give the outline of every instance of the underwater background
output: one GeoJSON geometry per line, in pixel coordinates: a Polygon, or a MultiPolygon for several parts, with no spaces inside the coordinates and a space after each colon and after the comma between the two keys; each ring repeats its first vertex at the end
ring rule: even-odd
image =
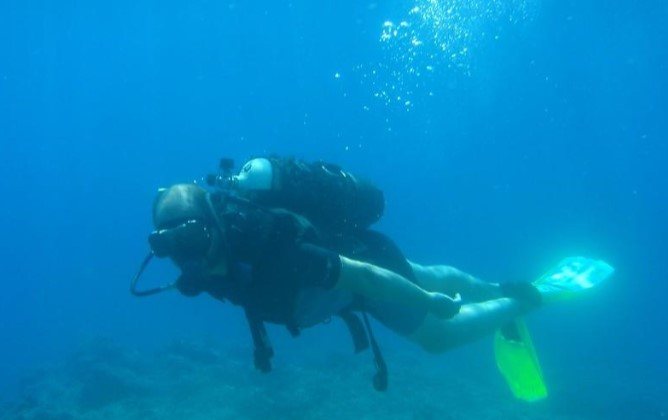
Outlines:
{"type": "MultiPolygon", "coordinates": [[[[660,1],[489,0],[294,1],[159,1],[3,0],[0,4],[0,174],[2,181],[0,331],[0,419],[352,418],[419,419],[469,418],[584,419],[658,419],[668,417],[667,301],[668,118],[668,2],[660,1]],[[349,336],[339,321],[309,329],[295,340],[281,327],[269,328],[276,353],[273,372],[267,376],[254,371],[250,339],[241,310],[204,296],[189,300],[173,292],[150,299],[131,298],[128,284],[146,252],[152,201],[158,187],[195,180],[215,170],[221,156],[241,161],[266,152],[330,161],[371,179],[386,192],[386,212],[376,227],[394,238],[410,259],[423,263],[448,263],[489,281],[533,280],[565,256],[583,255],[606,260],[617,268],[614,277],[596,292],[577,300],[543,308],[528,319],[550,394],[546,401],[530,404],[515,399],[495,367],[491,337],[442,355],[429,355],[378,325],[374,328],[390,367],[390,388],[384,395],[371,388],[372,354],[353,355],[349,336]]],[[[163,261],[150,266],[144,281],[156,284],[173,279],[177,271],[163,261]]]]}

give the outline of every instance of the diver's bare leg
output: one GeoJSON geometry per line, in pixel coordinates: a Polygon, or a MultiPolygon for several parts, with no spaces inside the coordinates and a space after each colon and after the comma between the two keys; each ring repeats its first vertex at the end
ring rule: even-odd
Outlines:
{"type": "Polygon", "coordinates": [[[409,261],[419,285],[426,290],[433,292],[437,292],[446,294],[450,296],[454,296],[459,293],[466,300],[472,302],[481,302],[500,298],[502,295],[498,284],[483,281],[469,274],[450,266],[442,265],[433,265],[425,266],[409,261]]]}
{"type": "Polygon", "coordinates": [[[484,302],[463,305],[458,315],[450,319],[440,319],[428,314],[420,327],[412,334],[407,337],[422,347],[427,351],[435,353],[441,353],[483,337],[492,333],[518,316],[524,315],[537,306],[520,300],[507,298],[502,298],[484,302]]]}

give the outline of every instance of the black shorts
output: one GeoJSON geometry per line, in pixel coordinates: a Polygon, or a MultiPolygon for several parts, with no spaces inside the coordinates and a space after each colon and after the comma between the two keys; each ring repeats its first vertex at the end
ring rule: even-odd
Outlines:
{"type": "Polygon", "coordinates": [[[316,287],[328,290],[333,288],[336,284],[339,278],[341,270],[341,261],[338,253],[320,247],[309,243],[302,243],[299,248],[299,260],[297,269],[300,274],[301,282],[300,287],[316,287]]]}

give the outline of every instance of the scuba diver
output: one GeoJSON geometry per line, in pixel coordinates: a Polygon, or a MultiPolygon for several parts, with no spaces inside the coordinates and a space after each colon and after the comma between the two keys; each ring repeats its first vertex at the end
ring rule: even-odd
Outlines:
{"type": "Polygon", "coordinates": [[[153,223],[156,229],[147,237],[151,250],[131,284],[131,292],[137,296],[146,296],[174,288],[187,297],[204,293],[239,306],[245,311],[254,345],[255,367],[264,372],[271,370],[272,349],[264,323],[282,324],[295,336],[302,330],[339,316],[349,328],[357,352],[371,346],[377,371],[372,381],[376,389],[383,390],[388,386],[387,368],[370,326],[367,314],[391,330],[433,353],[440,353],[495,332],[513,342],[531,346],[526,328],[517,320],[553,297],[592,287],[613,271],[600,261],[570,259],[536,282],[489,283],[447,265],[424,266],[408,260],[391,239],[369,227],[384,214],[384,195],[376,186],[330,163],[301,161],[297,159],[272,156],[249,160],[236,175],[231,160],[223,159],[218,173],[207,178],[208,189],[196,184],[179,184],[160,190],[153,204],[153,223]],[[139,290],[136,284],[153,256],[170,259],[182,273],[175,282],[153,289],[139,290]]]}

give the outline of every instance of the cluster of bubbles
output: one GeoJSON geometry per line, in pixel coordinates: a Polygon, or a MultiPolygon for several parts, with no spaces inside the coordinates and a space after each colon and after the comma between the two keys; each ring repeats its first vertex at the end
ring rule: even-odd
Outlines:
{"type": "Polygon", "coordinates": [[[409,9],[403,19],[397,21],[389,20],[382,25],[379,41],[383,50],[383,58],[380,62],[360,65],[356,69],[361,76],[362,82],[372,86],[374,96],[387,105],[398,104],[410,111],[417,95],[435,96],[440,88],[448,84],[435,82],[449,76],[462,74],[467,76],[472,74],[472,54],[481,43],[491,38],[498,40],[502,26],[530,20],[535,6],[531,0],[414,0],[413,7],[409,9]]]}

